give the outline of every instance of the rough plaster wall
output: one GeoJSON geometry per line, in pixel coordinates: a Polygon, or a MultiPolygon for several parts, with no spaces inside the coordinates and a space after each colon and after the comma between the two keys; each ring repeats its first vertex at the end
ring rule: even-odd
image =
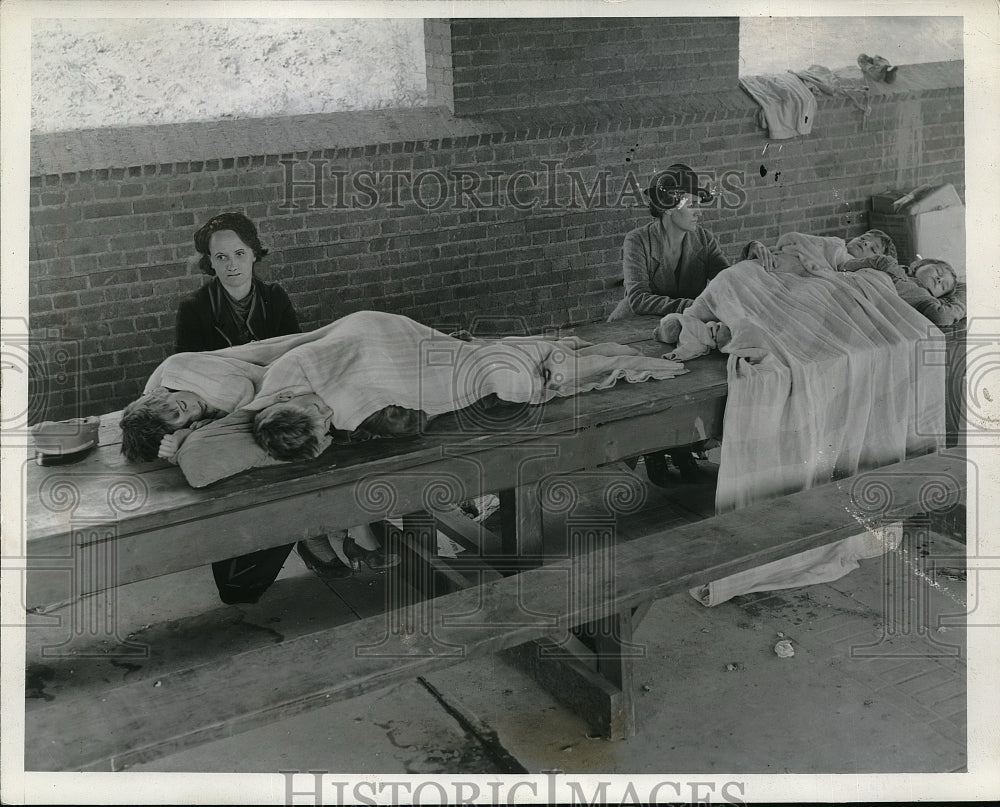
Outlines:
{"type": "Polygon", "coordinates": [[[752,75],[804,69],[812,64],[820,64],[833,69],[855,65],[858,54],[881,55],[895,65],[958,60],[963,58],[963,21],[961,17],[803,17],[784,18],[763,17],[745,17],[740,19],[740,75],[752,75]]]}
{"type": "Polygon", "coordinates": [[[423,20],[419,19],[243,19],[221,20],[178,19],[104,20],[36,20],[32,30],[32,130],[39,132],[241,118],[251,118],[377,108],[420,106],[426,102],[423,20]]]}

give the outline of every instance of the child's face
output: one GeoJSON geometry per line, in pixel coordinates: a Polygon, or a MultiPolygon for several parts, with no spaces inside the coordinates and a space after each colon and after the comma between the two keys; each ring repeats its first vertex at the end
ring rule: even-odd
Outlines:
{"type": "Polygon", "coordinates": [[[935,297],[941,297],[951,292],[954,288],[955,282],[951,273],[939,264],[934,263],[923,265],[916,270],[914,278],[917,283],[926,289],[935,297]]]}
{"type": "Polygon", "coordinates": [[[883,247],[881,241],[877,238],[867,233],[849,240],[846,245],[846,249],[852,258],[856,258],[875,257],[883,254],[883,247]]]}

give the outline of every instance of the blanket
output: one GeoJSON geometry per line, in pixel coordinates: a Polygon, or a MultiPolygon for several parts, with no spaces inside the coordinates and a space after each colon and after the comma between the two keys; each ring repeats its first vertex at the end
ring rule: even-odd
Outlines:
{"type": "Polygon", "coordinates": [[[680,363],[645,356],[619,345],[611,345],[606,352],[574,338],[560,340],[518,339],[464,341],[446,335],[400,315],[367,311],[354,313],[331,324],[320,337],[292,349],[269,364],[256,397],[245,408],[260,410],[288,396],[315,392],[333,409],[333,425],[340,430],[353,431],[370,415],[390,405],[423,411],[431,417],[462,409],[491,394],[508,403],[535,404],[596,389],[607,389],[621,379],[631,382],[671,378],[686,371],[680,363]]]}
{"type": "Polygon", "coordinates": [[[497,340],[458,340],[401,316],[376,312],[358,312],[311,332],[290,335],[205,353],[177,354],[166,359],[151,376],[146,391],[158,386],[195,391],[213,406],[233,414],[190,433],[175,457],[190,485],[200,487],[253,468],[276,463],[252,440],[253,413],[290,395],[316,391],[334,411],[334,427],[351,432],[370,415],[391,404],[425,411],[430,416],[456,411],[491,395],[513,403],[542,403],[553,398],[612,386],[618,381],[637,382],[668,378],[687,372],[681,363],[642,356],[636,349],[618,344],[592,345],[576,337],[557,339],[514,337],[497,340]]]}
{"type": "Polygon", "coordinates": [[[930,358],[943,349],[942,333],[897,296],[887,275],[867,268],[847,275],[822,264],[821,251],[806,250],[809,266],[799,273],[769,273],[754,261],[743,261],[720,273],[686,311],[684,316],[727,325],[733,338],[722,350],[729,352],[728,391],[716,505],[720,513],[760,500],[801,490],[940,447],[944,431],[944,366],[930,358]]]}

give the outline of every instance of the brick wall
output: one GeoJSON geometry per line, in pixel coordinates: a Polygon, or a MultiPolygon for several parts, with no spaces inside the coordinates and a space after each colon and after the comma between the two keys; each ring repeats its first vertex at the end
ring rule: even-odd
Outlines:
{"type": "Polygon", "coordinates": [[[692,96],[526,110],[475,122],[478,133],[468,134],[468,119],[434,135],[409,133],[387,117],[383,130],[397,135],[372,145],[53,173],[41,171],[31,179],[30,262],[30,320],[34,354],[30,422],[112,411],[135,397],[152,368],[172,351],[174,314],[179,299],[203,283],[203,276],[185,262],[193,251],[191,236],[201,221],[222,210],[242,209],[257,222],[271,254],[261,272],[286,287],[307,330],[357,309],[372,308],[400,313],[441,328],[479,326],[512,332],[603,319],[621,296],[620,248],[625,232],[649,219],[629,175],[644,183],[653,170],[681,160],[723,179],[723,200],[703,218],[733,260],[751,237],[768,242],[790,229],[849,237],[864,230],[868,197],[881,189],[926,182],[952,182],[964,194],[962,66],[945,64],[912,71],[875,97],[867,119],[844,99],[824,99],[811,136],[767,145],[751,100],[738,90],[692,96]],[[585,200],[603,175],[608,190],[604,202],[585,200]],[[313,183],[318,167],[324,180],[321,195],[313,183]],[[423,202],[414,201],[411,185],[423,188],[423,202]],[[374,205],[368,185],[381,189],[374,205]],[[294,204],[285,199],[290,178],[294,204]]]}
{"type": "MultiPolygon", "coordinates": [[[[451,87],[455,114],[471,115],[543,105],[642,98],[732,89],[736,85],[738,70],[739,18],[589,18],[459,19],[450,20],[451,87]]],[[[441,52],[443,44],[436,38],[432,47],[441,52]]]]}

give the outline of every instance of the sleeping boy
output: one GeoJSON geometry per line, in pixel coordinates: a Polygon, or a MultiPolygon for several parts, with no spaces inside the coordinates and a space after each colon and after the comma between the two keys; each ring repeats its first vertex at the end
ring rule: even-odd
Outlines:
{"type": "Polygon", "coordinates": [[[966,316],[966,286],[958,281],[957,273],[947,262],[936,259],[919,259],[904,269],[897,261],[897,251],[890,237],[882,231],[874,229],[846,242],[839,238],[790,233],[781,236],[773,251],[758,241],[752,241],[743,249],[742,258],[757,261],[769,272],[821,272],[828,269],[844,272],[852,272],[871,267],[889,275],[899,296],[938,327],[948,327],[966,316]]]}
{"type": "Polygon", "coordinates": [[[950,264],[942,260],[929,258],[916,260],[907,267],[902,267],[891,257],[882,254],[858,266],[846,266],[840,271],[854,271],[866,265],[889,275],[899,296],[939,328],[949,327],[966,317],[966,285],[958,280],[957,274],[950,264]]]}

